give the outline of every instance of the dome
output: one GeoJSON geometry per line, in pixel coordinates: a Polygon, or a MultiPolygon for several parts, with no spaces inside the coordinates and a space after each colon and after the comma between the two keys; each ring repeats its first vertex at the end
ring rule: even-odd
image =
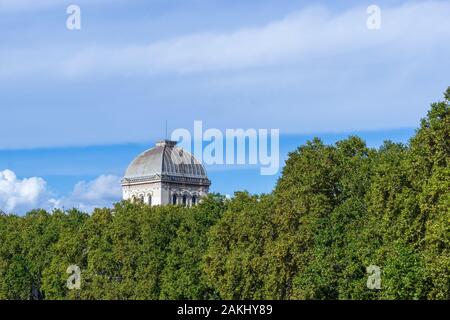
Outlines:
{"type": "Polygon", "coordinates": [[[201,179],[205,183],[209,184],[205,170],[202,164],[191,154],[176,146],[176,141],[163,140],[157,143],[155,147],[144,152],[135,158],[127,168],[123,182],[129,182],[139,180],[150,180],[175,177],[191,179],[201,179]]]}

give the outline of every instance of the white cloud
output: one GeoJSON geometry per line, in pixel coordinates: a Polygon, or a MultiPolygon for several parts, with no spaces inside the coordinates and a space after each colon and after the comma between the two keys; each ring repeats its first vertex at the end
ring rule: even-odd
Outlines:
{"type": "Polygon", "coordinates": [[[83,211],[91,212],[95,207],[108,207],[115,202],[120,201],[122,194],[120,179],[119,177],[112,175],[102,175],[94,180],[86,182],[87,181],[81,181],[76,184],[71,194],[67,197],[59,200],[58,207],[70,208],[74,207],[83,211]]]}
{"type": "Polygon", "coordinates": [[[372,51],[384,52],[384,58],[398,60],[400,56],[413,54],[419,57],[433,46],[439,46],[450,50],[450,44],[444,40],[450,38],[450,2],[429,1],[425,2],[414,2],[395,7],[381,7],[381,30],[368,30],[366,26],[367,15],[365,7],[356,7],[343,12],[335,13],[320,5],[294,12],[283,19],[274,21],[263,26],[251,28],[243,28],[228,32],[201,32],[155,42],[116,45],[111,43],[95,46],[72,47],[63,41],[56,47],[50,43],[42,47],[26,48],[26,50],[8,49],[0,51],[0,76],[5,77],[46,73],[58,76],[121,75],[149,75],[163,73],[187,73],[295,64],[308,64],[311,59],[356,53],[360,57],[369,57],[372,51]]]}
{"type": "Polygon", "coordinates": [[[18,212],[22,213],[35,208],[45,207],[44,208],[52,207],[54,200],[51,196],[51,194],[47,189],[47,182],[41,178],[35,177],[20,179],[18,179],[14,172],[10,170],[0,171],[0,208],[6,212],[18,212]]]}
{"type": "Polygon", "coordinates": [[[0,171],[0,209],[9,213],[23,214],[30,210],[40,208],[51,210],[55,208],[66,208],[64,209],[76,208],[90,213],[95,207],[109,207],[115,202],[120,201],[121,197],[121,191],[120,178],[112,175],[102,175],[91,181],[80,181],[74,186],[73,190],[67,197],[57,198],[50,192],[44,179],[37,177],[19,179],[13,171],[9,170],[0,171]]]}
{"type": "Polygon", "coordinates": [[[306,63],[311,59],[334,55],[368,52],[383,49],[388,57],[394,53],[419,55],[431,45],[450,46],[444,39],[450,38],[450,3],[429,1],[422,3],[413,3],[391,8],[382,8],[382,29],[377,31],[368,30],[366,26],[366,7],[357,7],[343,13],[334,14],[324,7],[308,8],[294,13],[279,21],[275,21],[264,26],[255,28],[246,28],[227,33],[199,33],[143,45],[87,47],[66,59],[62,59],[57,71],[67,75],[104,74],[151,74],[167,72],[187,73],[279,65],[295,63],[306,63]]]}
{"type": "MultiPolygon", "coordinates": [[[[90,26],[77,34],[59,30],[54,20],[48,29],[34,29],[39,41],[24,42],[20,39],[31,38],[29,26],[10,39],[11,44],[0,48],[0,88],[9,120],[0,127],[0,144],[0,148],[18,148],[139,142],[159,137],[169,109],[171,128],[190,128],[194,120],[201,119],[212,128],[280,128],[282,133],[315,133],[414,127],[426,112],[429,103],[438,99],[448,83],[450,47],[450,1],[414,1],[400,6],[381,5],[381,30],[367,30],[366,25],[367,14],[365,5],[344,10],[321,7],[303,9],[281,18],[277,17],[255,26],[252,16],[228,30],[234,19],[225,25],[212,23],[209,32],[178,32],[185,22],[176,20],[170,15],[164,18],[165,23],[138,20],[138,24],[130,23],[136,14],[129,11],[123,19],[107,21],[90,18],[90,26]],[[154,31],[174,24],[170,32],[154,31]]],[[[202,11],[197,15],[201,25],[190,26],[190,30],[201,30],[212,18],[202,11]]]]}

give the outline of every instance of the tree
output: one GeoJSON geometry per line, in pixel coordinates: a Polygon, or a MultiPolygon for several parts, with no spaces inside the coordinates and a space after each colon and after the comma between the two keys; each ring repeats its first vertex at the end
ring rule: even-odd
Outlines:
{"type": "Polygon", "coordinates": [[[411,144],[410,172],[414,188],[419,192],[418,199],[422,216],[425,222],[424,231],[425,236],[423,245],[426,262],[426,271],[427,279],[430,283],[428,298],[433,299],[450,299],[450,175],[449,161],[450,157],[450,118],[449,114],[450,94],[450,86],[444,95],[444,101],[432,104],[426,118],[422,119],[420,128],[412,139],[411,144]]]}
{"type": "Polygon", "coordinates": [[[272,225],[269,216],[272,200],[272,196],[253,196],[245,192],[237,192],[235,196],[227,205],[227,209],[221,218],[211,229],[208,236],[209,242],[209,247],[205,257],[205,271],[210,284],[222,299],[260,299],[265,298],[264,278],[267,268],[267,261],[264,255],[266,242],[272,235],[272,225]]]}
{"type": "Polygon", "coordinates": [[[218,297],[212,285],[208,283],[206,275],[203,271],[203,258],[208,247],[208,239],[207,235],[209,230],[217,221],[222,216],[226,206],[224,199],[215,195],[211,195],[206,198],[197,206],[184,213],[175,237],[167,248],[167,254],[161,282],[161,293],[160,297],[163,299],[209,299],[218,297]]]}
{"type": "Polygon", "coordinates": [[[229,200],[218,194],[211,194],[195,207],[167,206],[152,207],[140,202],[123,201],[110,208],[95,209],[91,215],[75,210],[32,210],[24,216],[0,215],[0,299],[445,299],[450,300],[450,122],[449,118],[450,88],[448,88],[442,101],[434,104],[407,145],[386,141],[379,149],[370,149],[360,138],[352,136],[328,146],[316,137],[290,154],[272,194],[252,195],[247,192],[238,192],[229,200]],[[66,285],[69,275],[65,272],[71,264],[81,268],[81,290],[69,290],[66,285]],[[380,267],[381,289],[367,288],[367,268],[372,265],[380,267]]]}

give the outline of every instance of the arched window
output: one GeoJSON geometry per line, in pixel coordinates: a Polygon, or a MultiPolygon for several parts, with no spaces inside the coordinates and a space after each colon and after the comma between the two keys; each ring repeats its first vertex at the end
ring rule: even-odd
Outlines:
{"type": "Polygon", "coordinates": [[[144,196],[142,193],[140,196],[140,200],[142,203],[146,203],[144,201],[144,196]]]}
{"type": "Polygon", "coordinates": [[[177,196],[175,193],[172,197],[172,203],[173,205],[177,204],[177,196]]]}
{"type": "Polygon", "coordinates": [[[195,195],[193,195],[192,198],[192,204],[193,206],[197,204],[196,203],[197,200],[195,195]]]}
{"type": "Polygon", "coordinates": [[[183,195],[182,202],[184,207],[185,205],[186,207],[187,202],[187,198],[186,195],[183,195]]]}
{"type": "Polygon", "coordinates": [[[147,201],[148,205],[150,205],[151,207],[152,203],[152,197],[150,193],[148,196],[148,203],[147,201]]]}

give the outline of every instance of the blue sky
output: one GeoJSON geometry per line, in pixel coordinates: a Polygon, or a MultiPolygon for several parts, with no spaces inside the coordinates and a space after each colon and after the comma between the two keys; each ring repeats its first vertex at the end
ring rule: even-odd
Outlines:
{"type": "MultiPolygon", "coordinates": [[[[331,143],[354,132],[367,139],[369,145],[378,146],[385,139],[406,142],[433,101],[439,100],[448,84],[450,69],[450,1],[301,1],[283,0],[234,1],[200,0],[146,1],[102,0],[56,1],[1,0],[0,7],[0,172],[10,172],[0,176],[0,208],[20,213],[34,206],[76,206],[88,210],[97,205],[107,205],[119,196],[120,188],[114,187],[131,159],[164,135],[165,119],[169,124],[169,129],[192,128],[194,120],[201,120],[207,128],[279,128],[281,135],[281,157],[311,136],[318,136],[331,143]],[[68,4],[78,4],[81,9],[82,30],[68,31],[66,26],[68,4]],[[372,3],[381,8],[381,30],[368,30],[366,9],[372,3]]],[[[261,177],[257,168],[209,168],[213,191],[225,193],[246,189],[252,192],[270,192],[277,176],[261,177]]]]}

